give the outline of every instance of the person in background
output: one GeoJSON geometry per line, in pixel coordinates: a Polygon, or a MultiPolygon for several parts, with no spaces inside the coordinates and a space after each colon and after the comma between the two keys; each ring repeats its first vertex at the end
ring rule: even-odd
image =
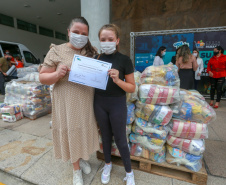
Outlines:
{"type": "Polygon", "coordinates": [[[15,64],[16,68],[23,68],[24,67],[24,63],[23,62],[18,55],[17,58],[16,56],[14,62],[15,60],[15,64]]]}
{"type": "Polygon", "coordinates": [[[218,46],[214,48],[214,55],[209,61],[207,65],[207,73],[209,74],[211,86],[210,95],[211,100],[209,104],[211,105],[209,106],[213,106],[214,100],[215,90],[217,90],[217,97],[216,102],[214,106],[214,108],[218,108],[221,99],[222,93],[222,87],[224,83],[226,75],[226,55],[222,54],[224,53],[224,49],[220,46],[218,46]]]}
{"type": "Polygon", "coordinates": [[[55,158],[60,159],[66,163],[69,159],[73,166],[73,185],[83,185],[82,172],[86,174],[91,173],[91,168],[87,160],[89,159],[90,155],[97,151],[100,147],[99,145],[98,130],[95,118],[93,106],[94,94],[94,88],[68,81],[70,68],[75,54],[93,58],[97,53],[95,49],[91,44],[88,37],[89,31],[89,26],[87,20],[83,17],[77,17],[71,21],[68,30],[69,42],[60,45],[56,45],[51,48],[47,54],[40,70],[39,78],[41,83],[48,85],[54,84],[52,95],[52,130],[55,158]]]}
{"type": "Polygon", "coordinates": [[[99,37],[102,54],[95,57],[101,60],[107,62],[112,63],[112,68],[109,72],[109,77],[108,82],[106,90],[95,89],[94,110],[97,122],[100,128],[103,144],[103,148],[105,159],[105,165],[101,177],[101,182],[106,185],[110,180],[110,175],[112,168],[111,158],[112,136],[114,136],[115,141],[120,153],[125,168],[126,174],[125,180],[127,185],[135,185],[133,172],[131,168],[130,152],[129,151],[126,134],[127,105],[126,104],[126,92],[131,93],[135,91],[134,69],[132,62],[128,56],[122,54],[118,51],[119,37],[119,29],[116,25],[112,24],[108,24],[103,26],[100,30],[98,35],[99,37]]]}
{"type": "Polygon", "coordinates": [[[171,61],[171,62],[174,66],[176,63],[176,57],[178,51],[180,47],[179,46],[176,50],[176,55],[174,56],[172,56],[171,61]]]}
{"type": "Polygon", "coordinates": [[[198,67],[197,61],[195,56],[191,54],[189,47],[186,45],[184,45],[179,48],[178,53],[176,59],[176,64],[178,68],[178,71],[180,79],[180,88],[188,90],[191,89],[193,89],[194,83],[194,71],[196,71],[198,67]]]}
{"type": "Polygon", "coordinates": [[[5,53],[4,57],[0,58],[0,86],[1,94],[4,95],[5,95],[5,79],[7,76],[6,72],[7,72],[9,68],[9,64],[11,60],[12,56],[8,53],[5,53]]]}
{"type": "Polygon", "coordinates": [[[197,70],[195,72],[194,87],[196,91],[198,88],[198,83],[201,79],[201,74],[204,68],[203,65],[203,60],[200,58],[199,51],[197,48],[194,48],[193,51],[193,55],[196,57],[198,66],[197,70]]]}
{"type": "Polygon", "coordinates": [[[154,59],[153,66],[159,66],[164,65],[164,62],[162,58],[165,56],[166,52],[166,47],[165,46],[161,46],[158,50],[156,54],[154,59]]]}

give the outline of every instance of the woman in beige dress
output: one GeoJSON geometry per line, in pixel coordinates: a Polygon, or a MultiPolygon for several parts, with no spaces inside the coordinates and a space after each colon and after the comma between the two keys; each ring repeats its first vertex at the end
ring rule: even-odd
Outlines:
{"type": "Polygon", "coordinates": [[[55,157],[64,161],[70,160],[74,167],[73,174],[73,185],[83,185],[82,172],[88,175],[91,171],[90,165],[84,160],[88,160],[90,155],[91,154],[99,149],[98,134],[93,108],[94,90],[93,88],[68,81],[69,73],[73,58],[75,54],[91,57],[98,53],[96,51],[92,46],[88,39],[89,27],[88,23],[83,16],[72,20],[68,28],[69,42],[64,44],[52,46],[45,59],[40,71],[40,82],[48,85],[55,84],[53,89],[52,108],[52,129],[54,149],[55,157]]]}

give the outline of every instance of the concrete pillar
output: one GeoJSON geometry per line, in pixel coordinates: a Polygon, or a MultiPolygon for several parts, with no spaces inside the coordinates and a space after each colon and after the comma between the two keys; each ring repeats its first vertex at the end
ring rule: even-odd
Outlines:
{"type": "Polygon", "coordinates": [[[87,20],[89,24],[89,40],[91,41],[92,45],[98,48],[98,49],[100,53],[100,48],[98,36],[99,29],[105,24],[108,24],[110,21],[110,0],[81,0],[81,16],[85,17],[87,20]]]}

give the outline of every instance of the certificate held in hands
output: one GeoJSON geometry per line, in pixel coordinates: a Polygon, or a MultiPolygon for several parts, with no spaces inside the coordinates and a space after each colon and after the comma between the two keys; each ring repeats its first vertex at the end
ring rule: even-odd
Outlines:
{"type": "Polygon", "coordinates": [[[92,87],[104,90],[106,90],[106,88],[108,80],[108,70],[110,70],[112,65],[111,63],[105,62],[91,58],[86,57],[78,55],[74,55],[68,81],[69,81],[73,82],[92,87]]]}

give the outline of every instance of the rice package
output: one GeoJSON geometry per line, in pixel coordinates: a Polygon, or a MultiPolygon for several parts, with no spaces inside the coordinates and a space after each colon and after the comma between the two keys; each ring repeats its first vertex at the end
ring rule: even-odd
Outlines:
{"type": "Polygon", "coordinates": [[[129,139],[131,143],[134,143],[139,144],[147,149],[152,152],[157,153],[161,151],[163,146],[165,142],[165,140],[155,139],[157,138],[151,138],[148,136],[143,136],[131,133],[129,136],[129,139]]]}
{"type": "Polygon", "coordinates": [[[14,115],[20,112],[21,112],[21,106],[19,105],[9,105],[5,106],[1,108],[1,112],[2,114],[5,113],[12,115],[14,115]]]}
{"type": "Polygon", "coordinates": [[[135,116],[135,105],[132,103],[127,103],[127,124],[132,124],[133,120],[134,122],[135,116]]]}
{"type": "Polygon", "coordinates": [[[2,114],[2,117],[3,121],[8,122],[15,122],[23,118],[23,113],[21,112],[16,113],[15,115],[7,114],[2,114]]]}
{"type": "Polygon", "coordinates": [[[147,149],[143,147],[139,144],[132,143],[130,153],[133,156],[142,157],[150,160],[159,163],[165,162],[166,150],[165,146],[164,145],[159,153],[155,153],[151,152],[147,149]]]}
{"type": "Polygon", "coordinates": [[[204,140],[200,139],[195,140],[195,139],[192,140],[180,138],[169,135],[167,138],[167,144],[173,147],[174,148],[178,148],[184,151],[184,152],[199,156],[200,155],[205,151],[205,144],[204,140]]]}
{"type": "Polygon", "coordinates": [[[149,104],[145,104],[139,101],[136,102],[136,107],[135,112],[136,116],[152,123],[159,125],[167,125],[171,119],[173,114],[173,112],[170,107],[165,105],[166,106],[155,105],[149,104]]]}
{"type": "Polygon", "coordinates": [[[169,124],[170,131],[170,135],[177,137],[189,139],[207,139],[208,137],[208,129],[207,124],[200,123],[187,121],[175,119],[172,119],[169,124]]]}
{"type": "Polygon", "coordinates": [[[176,118],[190,121],[194,121],[200,123],[205,123],[207,124],[214,121],[216,118],[216,114],[212,107],[205,101],[195,96],[187,94],[186,91],[182,91],[180,92],[181,96],[181,101],[180,103],[175,105],[177,107],[175,109],[174,105],[172,105],[172,109],[174,109],[174,112],[173,117],[176,118]],[[178,111],[175,110],[178,109],[178,111]]]}
{"type": "Polygon", "coordinates": [[[179,101],[180,101],[180,91],[178,87],[172,87],[156,85],[148,84],[143,84],[139,86],[139,97],[141,102],[147,104],[148,104],[167,105],[175,103],[179,101]]]}
{"type": "Polygon", "coordinates": [[[178,69],[176,65],[168,64],[169,65],[155,66],[150,66],[145,69],[141,75],[140,80],[140,84],[155,84],[165,86],[175,86],[179,87],[180,83],[180,81],[178,73],[178,69]]]}
{"type": "Polygon", "coordinates": [[[167,150],[166,161],[169,163],[179,165],[183,165],[187,168],[193,171],[198,172],[202,167],[202,160],[203,156],[202,155],[198,156],[187,153],[177,148],[174,148],[168,145],[167,146],[167,150]]]}
{"type": "Polygon", "coordinates": [[[150,122],[148,122],[140,118],[136,118],[135,121],[135,123],[133,127],[133,132],[135,133],[139,133],[139,135],[146,135],[152,138],[162,139],[162,140],[166,139],[167,136],[169,131],[169,128],[165,126],[159,125],[154,124],[150,122]]]}

